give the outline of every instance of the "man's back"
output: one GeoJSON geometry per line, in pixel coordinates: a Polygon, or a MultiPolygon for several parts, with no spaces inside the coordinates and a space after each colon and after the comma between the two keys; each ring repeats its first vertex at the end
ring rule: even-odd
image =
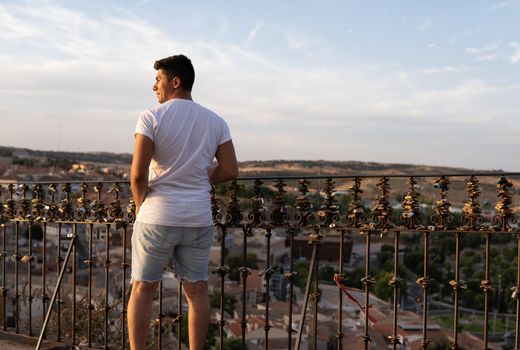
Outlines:
{"type": "Polygon", "coordinates": [[[182,99],[172,99],[150,110],[145,110],[139,118],[135,132],[146,136],[154,142],[154,151],[149,170],[149,191],[138,215],[137,220],[143,222],[171,226],[206,226],[211,225],[208,170],[211,165],[218,147],[231,139],[228,127],[222,118],[213,112],[190,100],[182,99]]]}
{"type": "Polygon", "coordinates": [[[157,72],[153,90],[161,106],[142,112],[135,130],[135,142],[130,179],[132,192],[136,208],[137,218],[132,235],[132,289],[128,305],[128,327],[131,350],[145,350],[153,299],[168,260],[173,257],[176,278],[183,280],[183,290],[189,305],[188,322],[190,350],[200,350],[204,348],[210,313],[210,307],[207,282],[209,257],[213,234],[209,193],[210,180],[214,184],[232,180],[238,176],[238,167],[234,147],[226,123],[217,115],[193,102],[191,92],[195,76],[195,72],[190,60],[185,55],[176,55],[156,61],[153,65],[157,72]],[[217,158],[217,165],[211,166],[213,158],[217,158]]]}

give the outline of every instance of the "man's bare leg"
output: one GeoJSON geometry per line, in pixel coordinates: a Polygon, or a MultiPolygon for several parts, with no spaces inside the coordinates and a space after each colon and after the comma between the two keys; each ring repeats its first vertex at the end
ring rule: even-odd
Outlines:
{"type": "Polygon", "coordinates": [[[189,308],[188,313],[188,327],[190,350],[203,350],[207,334],[210,315],[210,305],[208,293],[207,281],[198,281],[196,282],[183,282],[183,287],[188,303],[189,308]]]}
{"type": "Polygon", "coordinates": [[[131,293],[128,305],[128,316],[127,316],[129,340],[131,350],[145,350],[152,309],[152,301],[159,282],[153,282],[133,281],[132,286],[131,293]]]}

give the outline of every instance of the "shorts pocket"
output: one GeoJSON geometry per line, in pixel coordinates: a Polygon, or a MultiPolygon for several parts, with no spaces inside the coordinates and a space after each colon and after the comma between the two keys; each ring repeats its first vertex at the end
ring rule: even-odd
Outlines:
{"type": "Polygon", "coordinates": [[[150,249],[159,249],[165,246],[166,239],[165,234],[160,232],[157,228],[157,225],[149,225],[140,224],[141,228],[140,233],[137,238],[143,247],[150,249]]]}

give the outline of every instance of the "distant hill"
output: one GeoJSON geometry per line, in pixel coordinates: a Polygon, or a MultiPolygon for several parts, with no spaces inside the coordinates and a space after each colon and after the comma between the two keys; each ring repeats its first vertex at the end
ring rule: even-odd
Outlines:
{"type": "MultiPolygon", "coordinates": [[[[274,161],[250,161],[240,162],[241,175],[305,175],[342,175],[363,174],[367,175],[372,174],[384,174],[388,175],[395,174],[431,174],[464,173],[475,172],[475,170],[471,169],[449,167],[421,165],[390,163],[384,163],[353,161],[335,161],[319,160],[315,161],[305,160],[278,160],[274,161]]],[[[502,170],[477,170],[482,173],[491,172],[502,172],[502,170]]]]}
{"type": "MultiPolygon", "coordinates": [[[[390,163],[384,163],[353,161],[303,160],[270,160],[268,161],[248,161],[240,162],[241,175],[245,176],[264,175],[314,175],[369,174],[373,173],[382,174],[406,174],[457,173],[475,171],[471,169],[421,165],[390,163]]],[[[73,152],[51,151],[34,150],[23,148],[0,146],[0,157],[11,158],[21,156],[31,158],[45,157],[51,159],[79,162],[90,162],[108,164],[130,164],[133,156],[127,153],[91,152],[73,152]]],[[[482,171],[477,172],[502,172],[502,170],[494,170],[482,171]]]]}
{"type": "Polygon", "coordinates": [[[0,157],[15,157],[21,154],[25,154],[29,157],[45,157],[51,159],[62,160],[66,160],[78,162],[93,162],[98,163],[127,164],[131,164],[132,155],[127,153],[117,154],[119,153],[99,152],[72,152],[50,151],[34,150],[23,148],[0,146],[0,157]]]}

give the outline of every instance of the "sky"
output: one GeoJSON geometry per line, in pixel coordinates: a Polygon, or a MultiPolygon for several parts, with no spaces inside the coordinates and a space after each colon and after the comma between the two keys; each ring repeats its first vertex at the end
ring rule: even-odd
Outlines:
{"type": "Polygon", "coordinates": [[[472,169],[520,171],[520,0],[403,1],[285,0],[241,1],[236,0],[186,1],[34,1],[0,0],[0,145],[46,150],[132,152],[135,123],[142,110],[158,105],[152,87],[155,78],[154,61],[181,52],[191,58],[197,73],[192,95],[195,101],[215,111],[228,122],[239,160],[305,159],[343,160],[452,166],[472,169]]]}

